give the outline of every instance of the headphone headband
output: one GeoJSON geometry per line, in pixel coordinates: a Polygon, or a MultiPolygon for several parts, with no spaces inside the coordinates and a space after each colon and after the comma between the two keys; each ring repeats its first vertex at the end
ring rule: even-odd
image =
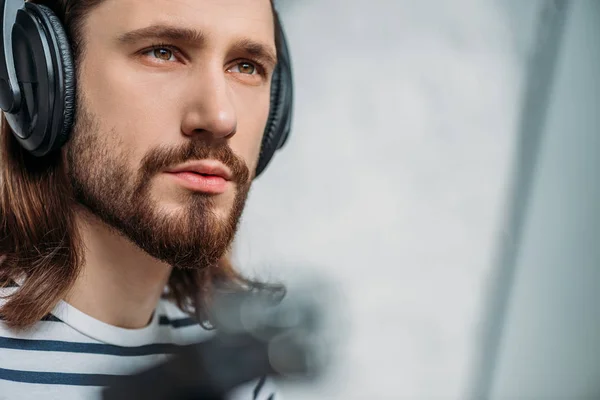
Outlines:
{"type": "Polygon", "coordinates": [[[6,112],[13,112],[17,110],[20,105],[21,99],[21,94],[14,66],[13,44],[13,28],[16,22],[18,11],[24,8],[24,0],[0,0],[0,8],[2,25],[0,46],[2,46],[0,50],[0,86],[0,108],[6,112]]]}

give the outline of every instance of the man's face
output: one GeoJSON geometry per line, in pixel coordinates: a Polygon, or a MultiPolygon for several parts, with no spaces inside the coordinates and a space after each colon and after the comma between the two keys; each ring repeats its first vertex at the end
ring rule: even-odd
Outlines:
{"type": "Polygon", "coordinates": [[[78,73],[78,102],[77,119],[67,150],[69,173],[77,201],[153,256],[177,267],[192,267],[215,263],[230,244],[243,208],[257,162],[269,108],[271,75],[274,68],[275,47],[273,14],[269,0],[105,0],[86,17],[84,28],[84,51],[78,73]]]}

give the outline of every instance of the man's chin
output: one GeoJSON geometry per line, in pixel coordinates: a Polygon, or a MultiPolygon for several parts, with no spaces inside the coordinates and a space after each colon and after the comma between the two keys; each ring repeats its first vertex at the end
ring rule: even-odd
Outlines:
{"type": "Polygon", "coordinates": [[[179,190],[166,193],[161,192],[154,193],[151,197],[154,208],[164,215],[185,215],[185,213],[196,213],[206,211],[216,216],[220,219],[227,219],[231,213],[236,197],[235,190],[228,191],[220,194],[208,194],[186,190],[179,190]]]}
{"type": "Polygon", "coordinates": [[[208,220],[209,224],[216,227],[227,224],[231,217],[232,206],[225,204],[217,204],[211,199],[206,199],[202,202],[194,201],[193,202],[187,201],[176,201],[164,202],[159,206],[155,207],[155,217],[160,220],[176,225],[182,225],[198,223],[200,218],[208,220]]]}
{"type": "Polygon", "coordinates": [[[233,231],[223,224],[216,221],[211,217],[195,222],[188,219],[172,218],[167,218],[160,223],[146,226],[144,230],[122,232],[136,245],[153,257],[167,263],[176,268],[189,269],[196,269],[208,267],[215,265],[229,247],[233,236],[233,231]]]}

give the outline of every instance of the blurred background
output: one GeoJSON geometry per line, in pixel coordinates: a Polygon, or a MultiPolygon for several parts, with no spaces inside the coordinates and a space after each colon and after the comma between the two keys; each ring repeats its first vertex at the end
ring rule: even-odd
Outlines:
{"type": "Polygon", "coordinates": [[[291,47],[295,77],[295,115],[291,139],[253,187],[235,246],[235,261],[246,274],[273,281],[292,282],[296,279],[317,277],[333,283],[338,301],[335,305],[339,341],[334,368],[316,385],[306,386],[280,384],[284,399],[465,399],[474,376],[489,302],[490,281],[497,275],[495,258],[509,202],[527,71],[542,3],[549,0],[435,0],[279,0],[278,6],[291,47]]]}

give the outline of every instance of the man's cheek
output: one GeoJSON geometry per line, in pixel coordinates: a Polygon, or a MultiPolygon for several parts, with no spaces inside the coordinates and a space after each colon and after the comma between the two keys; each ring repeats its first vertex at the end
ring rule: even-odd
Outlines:
{"type": "Polygon", "coordinates": [[[248,135],[248,137],[244,137],[240,142],[231,144],[232,149],[239,157],[243,159],[247,166],[250,171],[254,171],[257,165],[261,147],[262,139],[262,135],[254,135],[252,136],[248,135]]]}

